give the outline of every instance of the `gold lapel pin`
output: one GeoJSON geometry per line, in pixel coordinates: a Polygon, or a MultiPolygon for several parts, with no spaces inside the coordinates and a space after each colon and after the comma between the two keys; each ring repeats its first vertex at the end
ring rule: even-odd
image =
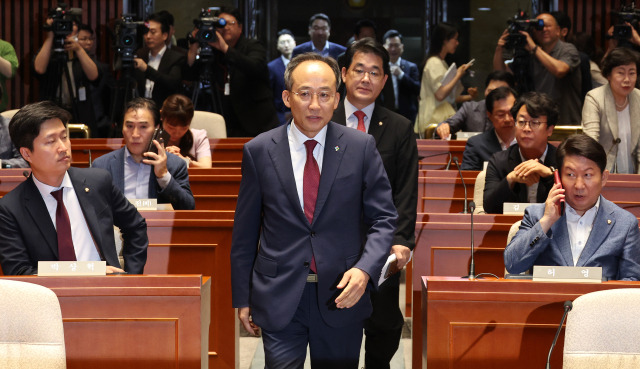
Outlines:
{"type": "Polygon", "coordinates": [[[86,193],[87,193],[91,190],[87,187],[84,188],[86,189],[84,189],[86,193]]]}
{"type": "Polygon", "coordinates": [[[381,122],[380,120],[378,124],[380,125],[378,126],[380,126],[384,125],[383,124],[382,120],[381,122]]]}
{"type": "Polygon", "coordinates": [[[613,222],[611,220],[607,220],[607,224],[609,225],[613,222]]]}

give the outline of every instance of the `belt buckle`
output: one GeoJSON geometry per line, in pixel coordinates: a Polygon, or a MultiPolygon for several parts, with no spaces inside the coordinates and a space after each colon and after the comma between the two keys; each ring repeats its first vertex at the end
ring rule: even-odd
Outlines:
{"type": "Polygon", "coordinates": [[[307,277],[307,282],[310,283],[317,283],[318,279],[318,278],[317,274],[308,274],[307,277]]]}

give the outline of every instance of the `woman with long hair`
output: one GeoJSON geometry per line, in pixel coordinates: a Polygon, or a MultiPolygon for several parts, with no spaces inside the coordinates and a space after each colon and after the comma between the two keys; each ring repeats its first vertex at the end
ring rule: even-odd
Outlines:
{"type": "Polygon", "coordinates": [[[204,130],[190,128],[191,121],[194,115],[194,107],[192,102],[188,97],[178,94],[174,94],[169,96],[164,102],[160,113],[162,122],[163,128],[170,136],[169,140],[165,144],[166,151],[179,156],[187,162],[188,167],[195,168],[211,168],[212,164],[210,146],[206,131],[204,130]]]}

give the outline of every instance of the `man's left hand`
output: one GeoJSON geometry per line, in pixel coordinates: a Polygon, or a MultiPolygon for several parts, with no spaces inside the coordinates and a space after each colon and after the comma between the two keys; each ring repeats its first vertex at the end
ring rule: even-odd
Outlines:
{"type": "Polygon", "coordinates": [[[145,158],[141,161],[146,164],[154,166],[154,172],[157,178],[161,178],[168,172],[166,164],[167,160],[166,152],[163,146],[157,140],[153,140],[154,144],[158,150],[158,154],[151,152],[147,152],[143,154],[145,158]]]}
{"type": "Polygon", "coordinates": [[[391,249],[391,254],[395,254],[397,259],[397,265],[398,269],[400,269],[404,268],[409,261],[410,259],[411,254],[411,250],[407,247],[403,245],[393,245],[391,249]]]}
{"type": "Polygon", "coordinates": [[[226,54],[227,51],[229,47],[225,40],[221,36],[220,32],[216,31],[217,40],[213,42],[209,42],[209,45],[217,49],[226,54]]]}
{"type": "Polygon", "coordinates": [[[134,60],[135,68],[141,71],[142,72],[146,72],[147,66],[147,64],[143,59],[139,58],[134,58],[134,60]]]}
{"type": "Polygon", "coordinates": [[[536,47],[535,41],[534,41],[529,33],[525,31],[520,31],[520,34],[525,36],[526,38],[526,44],[525,48],[528,52],[532,52],[535,47],[536,47]]]}
{"type": "Polygon", "coordinates": [[[338,308],[350,308],[356,304],[364,293],[370,277],[368,274],[360,269],[354,267],[348,270],[344,273],[343,277],[337,286],[340,289],[344,289],[340,295],[336,298],[335,303],[338,308]]]}

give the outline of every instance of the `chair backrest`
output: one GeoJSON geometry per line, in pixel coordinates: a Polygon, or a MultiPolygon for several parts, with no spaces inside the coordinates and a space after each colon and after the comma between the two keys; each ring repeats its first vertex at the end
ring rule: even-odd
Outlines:
{"type": "MultiPolygon", "coordinates": [[[[521,222],[521,220],[519,220],[512,225],[509,230],[505,247],[508,246],[508,245],[517,232],[520,226],[521,222]]],[[[509,274],[505,266],[505,271],[504,273],[505,277],[508,273],[509,274]]],[[[523,275],[526,274],[531,274],[526,271],[522,273],[519,273],[523,275]]]]}
{"type": "Polygon", "coordinates": [[[640,302],[640,289],[630,288],[626,289],[616,289],[593,292],[579,297],[573,301],[573,309],[569,312],[566,325],[563,362],[563,369],[584,368],[640,368],[640,302]]]}
{"type": "Polygon", "coordinates": [[[473,200],[476,206],[474,214],[480,214],[485,213],[483,206],[483,196],[485,184],[486,171],[480,171],[476,179],[474,187],[474,195],[473,200]]]}
{"type": "Polygon", "coordinates": [[[1,116],[5,118],[10,120],[19,110],[20,109],[14,109],[12,110],[7,110],[3,112],[0,113],[1,116]]]}
{"type": "Polygon", "coordinates": [[[0,280],[0,368],[6,369],[31,368],[57,369],[66,367],[66,359],[63,328],[60,306],[57,297],[54,292],[45,287],[30,283],[8,280],[0,280]]]}
{"type": "Polygon", "coordinates": [[[195,111],[194,116],[191,122],[191,128],[200,129],[205,129],[207,132],[207,138],[226,138],[227,136],[225,121],[223,116],[219,114],[203,111],[195,111]]]}

